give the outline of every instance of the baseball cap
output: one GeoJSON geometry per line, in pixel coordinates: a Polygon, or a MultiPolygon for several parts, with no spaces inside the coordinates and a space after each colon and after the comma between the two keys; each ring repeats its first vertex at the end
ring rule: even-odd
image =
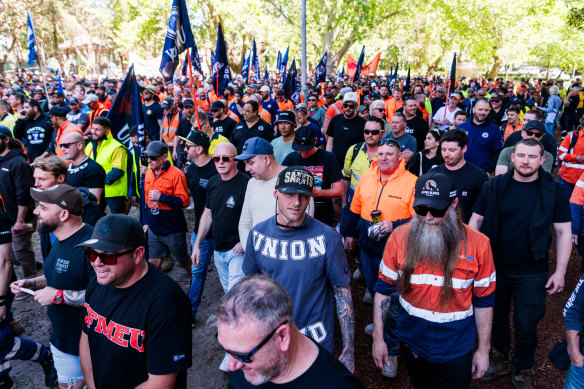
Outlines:
{"type": "Polygon", "coordinates": [[[270,90],[269,86],[265,85],[260,88],[260,92],[270,92],[270,90]]]}
{"type": "Polygon", "coordinates": [[[154,157],[158,157],[162,155],[167,154],[168,150],[168,146],[163,142],[159,141],[152,141],[147,147],[143,154],[154,157]]]}
{"type": "Polygon", "coordinates": [[[353,89],[349,87],[343,87],[339,92],[340,97],[343,98],[346,93],[354,92],[353,91],[353,89]]]}
{"type": "Polygon", "coordinates": [[[254,89],[258,89],[261,87],[257,84],[252,84],[250,85],[249,86],[249,87],[254,89]]]}
{"type": "Polygon", "coordinates": [[[225,105],[220,101],[218,100],[213,102],[210,108],[210,111],[217,111],[225,108],[225,105]]]}
{"type": "Polygon", "coordinates": [[[210,146],[210,140],[208,136],[204,132],[200,131],[193,131],[189,133],[189,134],[186,138],[179,136],[179,138],[185,141],[196,145],[201,146],[207,151],[210,146]]]}
{"type": "Polygon", "coordinates": [[[453,97],[459,100],[460,100],[460,96],[459,94],[455,92],[456,93],[453,93],[449,96],[452,97],[453,97]]]}
{"type": "Polygon", "coordinates": [[[417,179],[415,187],[415,199],[412,207],[420,206],[422,205],[442,210],[447,208],[457,196],[457,190],[452,180],[447,176],[441,173],[432,172],[428,172],[417,179]]]}
{"type": "Polygon", "coordinates": [[[194,107],[194,103],[192,99],[188,98],[183,100],[183,107],[194,107]]]}
{"type": "Polygon", "coordinates": [[[543,123],[541,121],[537,120],[532,120],[525,124],[525,125],[523,128],[523,130],[530,130],[534,129],[538,130],[542,133],[545,133],[545,127],[543,123]]]}
{"type": "Polygon", "coordinates": [[[282,193],[291,194],[303,194],[307,196],[314,196],[312,191],[314,183],[314,177],[311,172],[299,166],[291,166],[281,171],[279,174],[275,185],[275,189],[282,193]]]}
{"type": "Polygon", "coordinates": [[[71,97],[68,100],[70,105],[71,104],[79,104],[79,102],[77,98],[75,97],[71,97]]]}
{"type": "Polygon", "coordinates": [[[278,118],[274,123],[285,122],[292,124],[292,125],[296,125],[295,119],[296,120],[295,114],[294,112],[290,110],[286,110],[286,111],[281,112],[278,118]]]}
{"type": "Polygon", "coordinates": [[[350,102],[358,103],[359,98],[356,92],[349,92],[345,94],[343,98],[343,103],[350,102]]]}
{"type": "Polygon", "coordinates": [[[64,94],[62,92],[58,91],[52,91],[54,92],[50,94],[53,96],[62,97],[64,97],[64,94]]]}
{"type": "Polygon", "coordinates": [[[361,105],[357,107],[356,112],[358,113],[362,112],[367,111],[367,107],[363,105],[361,105]]]}
{"type": "Polygon", "coordinates": [[[82,103],[85,105],[90,104],[90,103],[98,101],[98,99],[97,95],[93,94],[87,94],[85,98],[82,103]]]}
{"type": "Polygon", "coordinates": [[[67,111],[64,107],[56,106],[55,106],[51,108],[49,112],[49,116],[62,117],[66,117],[67,111]]]}
{"type": "Polygon", "coordinates": [[[437,88],[437,92],[444,92],[444,93],[448,91],[444,88],[445,87],[440,86],[438,87],[437,88]]]}
{"type": "Polygon", "coordinates": [[[30,193],[33,198],[38,201],[57,205],[75,215],[80,216],[83,210],[83,198],[81,193],[74,187],[64,184],[58,184],[45,190],[41,190],[36,188],[30,188],[30,193]]]}
{"type": "Polygon", "coordinates": [[[521,103],[521,99],[517,97],[514,97],[510,99],[509,104],[519,104],[521,103]]]}
{"type": "Polygon", "coordinates": [[[0,126],[0,137],[13,138],[13,135],[11,131],[7,126],[1,125],[0,126]]]}
{"type": "Polygon", "coordinates": [[[233,158],[236,160],[241,161],[246,160],[253,157],[257,155],[265,154],[269,155],[273,155],[273,148],[271,144],[266,140],[262,138],[258,137],[253,137],[248,139],[243,146],[243,149],[241,154],[233,158]]]}
{"type": "Polygon", "coordinates": [[[40,87],[35,87],[33,91],[33,93],[42,93],[40,94],[44,93],[43,89],[40,87]]]}
{"type": "Polygon", "coordinates": [[[128,247],[135,248],[140,247],[145,245],[145,238],[142,226],[137,220],[130,216],[119,214],[112,214],[101,218],[96,224],[91,238],[75,247],[89,247],[106,252],[114,252],[128,247]]]}
{"type": "Polygon", "coordinates": [[[161,105],[163,109],[167,109],[174,105],[174,99],[171,97],[167,97],[163,102],[161,105]]]}
{"type": "Polygon", "coordinates": [[[313,129],[307,126],[303,126],[296,129],[294,138],[292,146],[292,149],[296,151],[307,151],[312,150],[315,146],[315,141],[316,137],[313,129]]]}
{"type": "Polygon", "coordinates": [[[331,92],[327,92],[323,95],[326,99],[326,97],[334,97],[334,94],[331,92]]]}

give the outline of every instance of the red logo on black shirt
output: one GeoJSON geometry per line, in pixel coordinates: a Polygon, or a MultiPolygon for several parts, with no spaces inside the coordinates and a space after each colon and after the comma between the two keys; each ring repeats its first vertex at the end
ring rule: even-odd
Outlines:
{"type": "Polygon", "coordinates": [[[84,305],[87,311],[85,322],[87,328],[91,328],[94,322],[98,322],[92,330],[97,333],[102,334],[108,339],[119,346],[127,348],[129,346],[140,352],[144,352],[144,343],[145,331],[138,329],[128,327],[117,323],[112,320],[108,323],[107,319],[96,312],[86,303],[84,305]]]}

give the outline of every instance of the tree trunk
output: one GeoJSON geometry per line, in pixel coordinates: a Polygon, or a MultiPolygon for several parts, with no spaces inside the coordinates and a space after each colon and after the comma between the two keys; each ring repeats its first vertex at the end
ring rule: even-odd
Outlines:
{"type": "Polygon", "coordinates": [[[501,66],[501,62],[499,57],[495,54],[494,56],[493,54],[494,63],[488,74],[486,76],[487,79],[495,79],[498,73],[501,66]]]}
{"type": "Polygon", "coordinates": [[[432,75],[436,70],[444,55],[444,51],[442,51],[440,55],[428,68],[427,74],[430,75],[432,75]]]}

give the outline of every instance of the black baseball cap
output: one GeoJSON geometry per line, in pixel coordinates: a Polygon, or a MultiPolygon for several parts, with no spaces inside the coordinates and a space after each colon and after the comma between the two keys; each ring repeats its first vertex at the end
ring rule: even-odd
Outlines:
{"type": "Polygon", "coordinates": [[[537,120],[532,120],[525,124],[525,125],[523,128],[523,130],[530,130],[535,129],[541,132],[542,134],[545,133],[545,127],[543,123],[541,121],[537,120]]]}
{"type": "Polygon", "coordinates": [[[307,126],[303,126],[296,129],[294,138],[292,146],[292,149],[296,151],[307,151],[311,150],[315,147],[315,143],[316,137],[313,129],[307,126]]]}
{"type": "Polygon", "coordinates": [[[96,224],[91,238],[75,247],[89,247],[106,252],[114,252],[128,247],[135,248],[145,246],[145,238],[142,226],[137,220],[130,216],[119,214],[112,214],[101,218],[96,224]]]}
{"type": "Polygon", "coordinates": [[[179,138],[189,143],[203,147],[206,152],[209,149],[210,145],[210,140],[208,136],[208,135],[201,131],[191,131],[187,137],[186,138],[179,136],[179,138]]]}
{"type": "Polygon", "coordinates": [[[293,125],[296,125],[296,116],[294,112],[290,110],[286,110],[286,111],[281,112],[278,118],[275,122],[275,124],[281,122],[285,122],[289,123],[293,125]]]}
{"type": "Polygon", "coordinates": [[[334,94],[332,92],[328,92],[323,95],[325,98],[328,97],[334,97],[334,94]]]}
{"type": "Polygon", "coordinates": [[[299,166],[291,166],[281,171],[277,178],[275,189],[282,193],[291,194],[299,193],[308,196],[313,196],[314,176],[311,172],[299,166]]]}
{"type": "Polygon", "coordinates": [[[183,107],[194,107],[194,103],[192,99],[188,98],[183,100],[183,107]]]}
{"type": "Polygon", "coordinates": [[[8,126],[0,125],[0,137],[10,138],[14,138],[13,137],[12,131],[7,127],[8,126]]]}
{"type": "Polygon", "coordinates": [[[79,104],[79,102],[77,98],[75,97],[71,97],[68,100],[70,105],[71,104],[79,104]]]}
{"type": "Polygon", "coordinates": [[[64,184],[58,184],[45,190],[41,190],[36,188],[30,188],[30,193],[33,198],[38,201],[57,205],[75,215],[81,216],[83,209],[83,198],[81,192],[74,187],[64,184]]]}
{"type": "Polygon", "coordinates": [[[58,91],[54,91],[50,94],[53,96],[61,97],[65,97],[64,96],[63,92],[58,91]]]}
{"type": "Polygon", "coordinates": [[[152,141],[147,147],[145,151],[143,153],[146,155],[153,157],[158,157],[162,155],[164,155],[168,153],[168,147],[164,142],[158,141],[152,141]]]}
{"type": "Polygon", "coordinates": [[[213,102],[210,108],[210,111],[217,111],[225,108],[225,106],[222,101],[217,100],[213,102]]]}
{"type": "Polygon", "coordinates": [[[457,196],[457,190],[452,180],[447,176],[441,173],[432,172],[428,172],[417,179],[415,187],[415,199],[412,207],[421,206],[426,206],[437,209],[443,210],[447,208],[457,196]]]}
{"type": "Polygon", "coordinates": [[[167,109],[174,105],[174,99],[171,97],[167,97],[163,102],[161,105],[163,109],[167,109]]]}

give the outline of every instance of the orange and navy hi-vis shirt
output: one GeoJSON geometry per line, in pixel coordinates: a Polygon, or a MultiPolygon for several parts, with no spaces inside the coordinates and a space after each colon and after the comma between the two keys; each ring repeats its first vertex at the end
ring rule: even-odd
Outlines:
{"type": "Polygon", "coordinates": [[[279,100],[276,101],[278,105],[280,112],[282,112],[288,110],[293,110],[294,108],[294,104],[291,100],[285,99],[285,101],[284,102],[280,102],[279,100]]]}
{"type": "Polygon", "coordinates": [[[563,140],[558,148],[559,154],[559,158],[562,163],[559,173],[559,176],[568,183],[575,184],[578,180],[584,170],[584,164],[576,162],[576,156],[580,155],[584,155],[584,131],[580,130],[577,135],[578,137],[577,141],[573,149],[569,149],[575,132],[570,132],[563,140]]]}
{"type": "Polygon", "coordinates": [[[343,104],[341,100],[339,100],[330,106],[329,106],[325,112],[325,119],[331,119],[335,116],[344,113],[343,104]]]}
{"type": "MultiPolygon", "coordinates": [[[[444,363],[460,357],[472,351],[475,345],[476,326],[473,315],[474,308],[489,308],[494,306],[494,295],[496,283],[496,274],[489,239],[483,234],[465,225],[466,238],[460,242],[460,254],[458,263],[452,275],[453,298],[444,306],[440,306],[440,295],[443,283],[443,269],[421,262],[416,266],[410,277],[410,288],[407,292],[401,291],[399,297],[401,307],[395,329],[397,337],[415,352],[431,363],[444,363]]],[[[390,236],[380,265],[379,276],[374,291],[389,297],[397,287],[405,265],[405,253],[410,222],[395,229],[390,236]]]]}
{"type": "Polygon", "coordinates": [[[584,206],[584,171],[576,183],[574,189],[570,198],[570,203],[575,204],[580,206],[584,206]]]}
{"type": "Polygon", "coordinates": [[[504,140],[506,140],[508,136],[517,131],[521,131],[523,129],[523,125],[521,121],[519,121],[517,125],[514,128],[511,124],[507,123],[504,130],[504,140]]]}
{"type": "Polygon", "coordinates": [[[167,162],[158,176],[155,176],[152,169],[148,169],[145,175],[144,190],[144,196],[146,205],[144,215],[143,224],[148,225],[150,230],[157,235],[173,233],[187,230],[186,220],[182,209],[190,204],[187,181],[183,172],[179,169],[167,162]],[[149,195],[151,190],[156,190],[161,193],[160,198],[157,202],[149,200],[149,195]]]}
{"type": "Polygon", "coordinates": [[[396,101],[393,97],[386,101],[385,108],[385,112],[388,122],[391,123],[395,111],[403,106],[403,100],[396,101]]]}

